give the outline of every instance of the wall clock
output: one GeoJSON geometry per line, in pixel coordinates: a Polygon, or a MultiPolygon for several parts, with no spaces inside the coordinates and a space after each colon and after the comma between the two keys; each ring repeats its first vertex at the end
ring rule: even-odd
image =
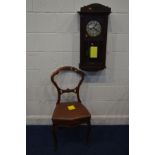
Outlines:
{"type": "Polygon", "coordinates": [[[105,63],[106,65],[106,48],[107,36],[108,16],[111,12],[111,8],[108,7],[100,4],[94,3],[96,4],[92,4],[82,7],[81,8],[80,12],[78,12],[80,15],[80,61],[79,68],[83,70],[90,71],[97,71],[106,68],[105,63]]]}

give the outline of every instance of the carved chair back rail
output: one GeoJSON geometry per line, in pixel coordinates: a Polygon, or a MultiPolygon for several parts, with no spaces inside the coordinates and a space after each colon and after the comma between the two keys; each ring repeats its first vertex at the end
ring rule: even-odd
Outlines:
{"type": "Polygon", "coordinates": [[[58,94],[57,104],[59,104],[61,99],[61,95],[64,93],[68,93],[72,92],[76,94],[77,96],[77,98],[78,102],[82,102],[81,101],[79,94],[79,89],[84,79],[84,74],[85,76],[84,72],[81,71],[74,67],[68,66],[63,66],[65,67],[61,67],[54,72],[51,76],[51,80],[55,86],[57,90],[58,94]],[[79,80],[78,84],[75,88],[71,89],[67,88],[68,89],[64,89],[60,88],[55,80],[55,76],[59,74],[59,73],[63,71],[71,71],[77,73],[79,76],[80,74],[81,79],[79,80]]]}

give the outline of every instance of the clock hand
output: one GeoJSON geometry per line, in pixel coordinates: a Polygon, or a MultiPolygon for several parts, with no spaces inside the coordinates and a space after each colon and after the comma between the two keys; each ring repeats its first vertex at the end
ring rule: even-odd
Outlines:
{"type": "Polygon", "coordinates": [[[100,31],[96,28],[94,26],[93,29],[97,31],[98,32],[100,31]]]}

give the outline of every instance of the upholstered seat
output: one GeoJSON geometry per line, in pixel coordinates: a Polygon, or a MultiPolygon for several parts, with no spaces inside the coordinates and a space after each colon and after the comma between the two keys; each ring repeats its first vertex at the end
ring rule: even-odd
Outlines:
{"type": "Polygon", "coordinates": [[[70,125],[71,124],[77,124],[77,123],[82,121],[82,119],[84,123],[86,119],[90,119],[91,117],[90,113],[89,112],[86,108],[82,103],[75,102],[71,102],[69,103],[63,103],[57,104],[53,113],[52,120],[55,124],[63,123],[64,125],[66,124],[70,125]],[[75,109],[76,110],[68,110],[68,106],[72,106],[70,105],[74,105],[75,109]]]}

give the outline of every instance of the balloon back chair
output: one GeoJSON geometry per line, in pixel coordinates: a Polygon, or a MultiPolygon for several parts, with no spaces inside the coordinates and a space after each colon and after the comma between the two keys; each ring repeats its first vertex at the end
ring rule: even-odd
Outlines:
{"type": "Polygon", "coordinates": [[[65,66],[56,70],[51,76],[51,80],[57,90],[58,96],[56,104],[52,117],[52,131],[54,143],[54,147],[56,151],[57,147],[57,143],[56,128],[59,127],[74,127],[85,123],[86,125],[87,123],[87,132],[86,139],[87,143],[89,140],[91,125],[91,121],[90,123],[91,118],[91,114],[90,113],[87,109],[82,103],[80,98],[79,91],[81,85],[84,79],[84,72],[74,67],[70,66],[65,66]],[[68,72],[73,72],[79,75],[80,79],[76,87],[72,89],[69,88],[65,89],[60,88],[55,79],[55,78],[60,72],[64,72],[65,70],[66,74],[68,72]],[[62,102],[61,99],[61,95],[65,93],[73,93],[76,95],[77,101],[62,102]]]}

